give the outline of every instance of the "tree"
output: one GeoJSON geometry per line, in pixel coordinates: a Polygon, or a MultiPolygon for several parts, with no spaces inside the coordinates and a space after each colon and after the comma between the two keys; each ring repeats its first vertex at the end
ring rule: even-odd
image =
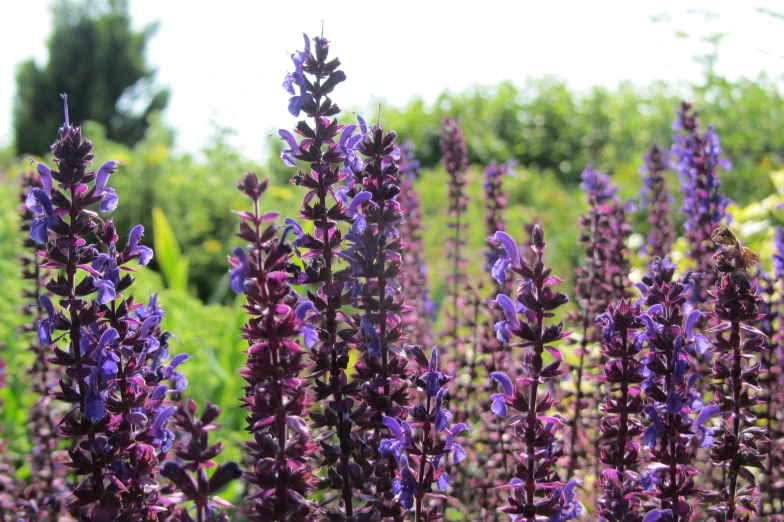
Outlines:
{"type": "Polygon", "coordinates": [[[71,119],[76,122],[92,120],[106,126],[109,139],[132,146],[142,138],[148,125],[151,113],[164,109],[168,102],[169,92],[165,89],[156,90],[153,84],[155,70],[146,65],[145,52],[146,45],[157,29],[157,24],[150,25],[137,32],[132,29],[126,0],[57,0],[53,7],[54,29],[48,42],[49,60],[43,68],[31,60],[21,63],[17,73],[17,92],[14,108],[14,129],[16,150],[20,153],[42,153],[47,151],[50,139],[62,122],[60,93],[68,93],[71,119]]]}

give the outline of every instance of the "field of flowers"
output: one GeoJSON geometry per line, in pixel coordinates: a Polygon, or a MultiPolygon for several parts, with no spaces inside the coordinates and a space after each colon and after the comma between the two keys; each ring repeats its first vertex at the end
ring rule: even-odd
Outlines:
{"type": "Polygon", "coordinates": [[[332,99],[346,78],[325,37],[305,38],[283,83],[291,116],[301,120],[278,131],[281,164],[264,180],[217,143],[207,167],[181,160],[183,172],[204,170],[217,175],[162,178],[155,140],[130,154],[70,120],[65,93],[63,121],[47,158],[36,158],[1,198],[0,248],[3,432],[0,441],[0,521],[332,521],[564,521],[653,522],[784,520],[784,467],[781,315],[784,311],[784,233],[777,213],[784,204],[784,174],[751,176],[744,193],[773,192],[734,205],[719,179],[733,176],[717,131],[688,101],[672,106],[672,137],[652,136],[635,185],[589,166],[580,174],[580,198],[545,175],[536,179],[505,157],[488,163],[481,173],[469,168],[471,115],[455,112],[440,123],[437,174],[422,170],[414,140],[382,127],[386,116],[347,116],[332,99]],[[224,277],[189,279],[189,268],[210,266],[217,255],[229,255],[224,277]],[[139,202],[173,187],[185,196],[147,211],[139,202]],[[186,232],[177,234],[167,216],[183,214],[186,232]],[[233,196],[214,189],[234,177],[233,196]],[[529,209],[508,205],[511,197],[531,203],[529,209]],[[204,208],[188,203],[188,194],[205,201],[204,208]],[[184,253],[179,242],[186,235],[193,248],[184,253]]]}

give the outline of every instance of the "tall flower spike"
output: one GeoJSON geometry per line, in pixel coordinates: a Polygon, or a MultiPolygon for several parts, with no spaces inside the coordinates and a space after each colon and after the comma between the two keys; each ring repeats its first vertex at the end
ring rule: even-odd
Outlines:
{"type": "MultiPolygon", "coordinates": [[[[471,472],[470,482],[455,488],[469,517],[480,517],[489,520],[502,516],[498,510],[506,503],[501,491],[495,488],[496,484],[508,482],[511,476],[509,462],[511,455],[503,438],[503,420],[487,413],[492,407],[491,396],[495,387],[494,383],[482,378],[497,371],[509,371],[512,367],[512,351],[497,338],[495,324],[503,320],[503,311],[497,306],[488,303],[482,295],[485,281],[481,281],[470,294],[467,305],[472,335],[470,344],[473,354],[469,361],[469,373],[471,381],[465,388],[467,396],[458,398],[465,406],[460,410],[466,413],[466,418],[481,419],[481,424],[477,425],[474,436],[469,440],[469,465],[463,466],[464,470],[471,472]],[[484,444],[487,450],[476,450],[474,444],[484,444]]],[[[484,170],[484,222],[486,236],[493,239],[498,232],[505,233],[506,227],[503,213],[506,208],[506,197],[502,187],[504,176],[516,176],[513,168],[514,162],[498,163],[494,161],[484,170]]],[[[491,295],[511,293],[513,278],[505,273],[510,261],[503,245],[494,240],[486,242],[484,253],[485,261],[484,270],[492,287],[491,295]]],[[[458,474],[455,482],[459,483],[462,476],[458,474]]]]}
{"type": "Polygon", "coordinates": [[[407,411],[414,424],[385,416],[383,422],[389,429],[391,437],[381,441],[380,449],[382,456],[388,458],[395,473],[392,489],[400,506],[406,511],[414,509],[414,522],[426,522],[444,519],[436,506],[428,506],[426,496],[434,496],[433,485],[444,493],[451,482],[445,467],[447,458],[451,456],[453,463],[460,464],[467,455],[456,438],[469,428],[465,423],[451,424],[452,413],[444,406],[446,386],[452,378],[439,371],[438,349],[434,346],[429,361],[419,346],[411,346],[410,351],[423,370],[414,381],[419,391],[424,393],[425,398],[407,411]]]}
{"type": "Polygon", "coordinates": [[[213,422],[220,415],[221,409],[209,402],[200,415],[196,417],[197,404],[191,399],[186,404],[183,400],[174,416],[174,424],[178,430],[188,435],[187,441],[176,442],[174,452],[178,460],[168,460],[161,466],[160,474],[169,480],[180,490],[166,499],[174,505],[191,500],[196,512],[195,520],[187,507],[175,507],[169,522],[193,522],[198,521],[229,522],[229,517],[220,508],[230,508],[234,506],[214,494],[242,475],[242,469],[234,462],[225,462],[218,465],[208,479],[206,469],[215,466],[214,460],[223,450],[222,442],[210,444],[209,433],[220,427],[213,422]]]}
{"type": "Polygon", "coordinates": [[[403,242],[406,246],[402,254],[403,273],[401,277],[401,287],[406,296],[406,302],[410,309],[403,317],[404,327],[408,335],[408,342],[413,345],[427,346],[433,344],[433,323],[435,319],[435,306],[430,296],[428,268],[426,262],[422,237],[422,224],[423,216],[418,192],[414,185],[421,173],[420,163],[415,159],[415,149],[412,142],[406,140],[401,147],[401,154],[398,164],[400,171],[400,194],[398,198],[404,220],[398,228],[403,242]]]}
{"type": "Polygon", "coordinates": [[[695,333],[695,326],[701,312],[694,310],[685,317],[682,311],[686,302],[686,289],[681,282],[672,280],[676,267],[666,259],[655,258],[650,272],[638,286],[642,293],[648,309],[642,317],[646,329],[643,337],[636,338],[636,343],[647,343],[649,350],[644,358],[645,380],[643,384],[648,404],[644,409],[649,422],[644,434],[644,442],[651,450],[648,458],[647,477],[641,485],[660,501],[660,507],[654,511],[666,520],[685,522],[693,519],[694,509],[691,498],[699,493],[695,483],[694,453],[691,442],[695,438],[704,449],[712,444],[712,430],[704,424],[719,411],[713,407],[703,407],[701,391],[697,388],[699,375],[691,372],[695,357],[707,349],[708,342],[702,335],[695,333]]]}
{"type": "Polygon", "coordinates": [[[719,276],[713,294],[713,310],[711,314],[718,324],[713,329],[712,350],[717,356],[712,368],[710,377],[717,381],[712,407],[721,411],[723,422],[715,437],[716,441],[710,453],[711,461],[726,468],[725,491],[710,497],[712,506],[709,511],[727,521],[750,520],[750,514],[758,514],[756,505],[759,499],[755,477],[749,468],[764,469],[765,452],[761,444],[767,441],[764,430],[755,426],[756,417],[752,410],[759,402],[760,355],[765,349],[764,334],[752,326],[766,316],[758,312],[761,299],[757,294],[757,288],[752,286],[745,271],[757,256],[740,244],[729,229],[721,227],[713,231],[712,238],[719,250],[714,254],[712,262],[719,276]]]}
{"type": "Polygon", "coordinates": [[[577,469],[592,462],[580,451],[592,447],[591,439],[596,440],[596,436],[588,433],[593,420],[584,418],[583,412],[598,412],[598,401],[590,405],[591,399],[585,400],[583,385],[593,347],[601,340],[600,331],[593,322],[594,318],[603,313],[611,302],[625,298],[629,266],[626,250],[626,241],[631,232],[625,221],[625,209],[616,196],[617,190],[608,177],[589,166],[583,173],[581,187],[585,193],[589,206],[589,212],[579,217],[580,234],[578,239],[585,247],[585,257],[576,271],[577,281],[575,292],[580,308],[569,315],[572,324],[579,324],[581,329],[577,351],[579,358],[574,377],[575,389],[572,417],[570,421],[570,438],[567,477],[571,478],[577,469]]]}
{"type": "Polygon", "coordinates": [[[775,359],[779,355],[779,349],[776,329],[779,319],[779,312],[776,300],[776,288],[775,281],[771,275],[765,272],[760,272],[758,279],[760,297],[759,312],[766,315],[760,322],[759,328],[765,337],[765,349],[762,359],[762,368],[763,372],[760,381],[765,406],[761,409],[760,416],[763,421],[768,441],[764,446],[768,457],[765,464],[765,472],[760,486],[761,496],[760,512],[762,515],[773,514],[775,508],[778,470],[774,470],[773,463],[777,458],[776,454],[780,445],[776,443],[777,436],[778,412],[781,389],[778,383],[781,377],[779,362],[775,359]]]}
{"type": "Polygon", "coordinates": [[[374,505],[358,508],[354,490],[365,492],[369,486],[367,478],[357,471],[354,454],[357,449],[351,433],[354,425],[355,398],[360,382],[349,382],[346,370],[349,363],[349,346],[355,344],[357,329],[339,309],[355,302],[355,279],[350,266],[338,271],[337,260],[343,256],[343,236],[337,222],[358,222],[357,208],[363,200],[348,201],[342,182],[350,179],[357,159],[353,149],[367,130],[366,124],[343,126],[333,117],[341,112],[328,96],[345,78],[337,58],[329,60],[329,42],[321,36],[313,39],[313,46],[306,35],[304,50],[291,55],[295,70],[286,77],[284,88],[294,95],[290,100],[289,109],[294,116],[304,112],[307,119],[299,121],[294,132],[302,138],[298,141],[291,132],[282,129],[278,134],[290,147],[282,152],[282,160],[293,168],[299,162],[307,164],[307,169],[298,171],[291,183],[306,189],[299,218],[313,222],[313,233],[307,233],[292,219],[297,247],[302,249],[303,268],[294,274],[293,285],[316,285],[307,294],[315,309],[302,318],[308,322],[305,339],[313,362],[311,373],[315,400],[322,407],[309,413],[315,429],[326,428],[318,440],[324,456],[320,466],[328,468],[317,488],[337,491],[337,496],[330,495],[324,508],[326,520],[349,521],[370,520],[377,515],[374,505]]]}
{"type": "MultiPolygon", "coordinates": [[[[464,284],[464,266],[465,262],[463,249],[466,243],[467,225],[463,215],[467,212],[468,197],[466,193],[466,183],[465,174],[468,163],[468,151],[459,120],[446,117],[443,122],[440,140],[440,146],[442,157],[441,161],[449,176],[449,205],[448,209],[450,233],[447,239],[446,246],[447,250],[446,257],[450,265],[447,277],[447,298],[451,303],[447,313],[446,335],[456,345],[454,349],[456,353],[461,348],[457,344],[459,326],[461,285],[464,284]]],[[[456,354],[451,359],[457,360],[456,354]]]]}
{"type": "Polygon", "coordinates": [[[664,150],[658,143],[654,143],[644,157],[644,163],[640,170],[643,180],[643,189],[641,195],[641,210],[647,212],[649,227],[649,231],[645,245],[645,252],[649,258],[659,257],[663,259],[669,256],[672,245],[675,239],[675,233],[671,216],[671,197],[669,193],[667,183],[663,175],[665,170],[669,169],[669,163],[664,150]]]}
{"type": "MultiPolygon", "coordinates": [[[[525,348],[522,364],[523,374],[512,387],[510,378],[500,373],[493,374],[493,378],[502,385],[502,396],[494,398],[494,413],[505,417],[509,409],[517,411],[507,422],[507,429],[511,427],[513,436],[524,448],[519,454],[513,480],[505,488],[511,490],[507,506],[501,510],[512,516],[515,522],[535,522],[539,520],[557,520],[561,522],[579,517],[582,507],[573,497],[574,483],[564,484],[558,481],[555,475],[555,464],[564,453],[558,441],[558,431],[565,423],[561,416],[548,414],[556,406],[551,391],[540,394],[540,386],[548,384],[569,371],[562,367],[563,359],[558,349],[552,344],[567,337],[569,333],[563,331],[563,324],[546,324],[546,320],[554,316],[554,311],[568,302],[566,295],[553,290],[553,286],[561,282],[544,263],[543,258],[546,248],[543,229],[537,225],[532,232],[532,249],[535,255],[532,265],[518,255],[513,255],[519,251],[513,243],[504,245],[511,261],[509,269],[523,278],[517,288],[514,301],[503,295],[498,296],[497,301],[504,311],[506,318],[499,326],[499,332],[511,345],[525,348]],[[544,352],[552,356],[553,362],[544,366],[544,352]]],[[[510,243],[507,235],[505,242],[510,243]]]]}
{"type": "Polygon", "coordinates": [[[54,184],[47,183],[42,173],[42,188],[32,188],[26,200],[27,205],[36,215],[31,226],[31,238],[45,244],[45,250],[37,254],[44,260],[41,268],[49,270],[55,275],[45,286],[56,299],[41,295],[39,301],[46,315],[38,324],[39,340],[48,345],[58,338],[67,339],[67,349],[55,348],[47,360],[51,365],[66,367],[58,389],[50,390],[51,396],[73,406],[58,423],[58,436],[72,439],[68,465],[83,480],[74,489],[70,507],[88,509],[90,518],[96,522],[139,516],[152,522],[167,511],[161,504],[156,483],[157,464],[170,448],[174,436],[166,425],[173,410],[167,403],[166,393],[170,386],[179,391],[186,384],[175,367],[189,356],[181,355],[168,362],[168,334],[159,330],[163,314],[158,305],[145,307],[128,292],[134,281],[130,262],[138,259],[142,265],[149,261],[152,252],[138,244],[142,229],[137,226],[122,252],[117,247],[118,237],[112,220],[100,221],[89,207],[107,201],[106,180],[117,164],[109,161],[97,171],[87,171],[93,158],[92,145],[67,119],[51,149],[58,169],[50,172],[54,184]],[[95,234],[100,244],[87,243],[95,234]]]}
{"type": "Polygon", "coordinates": [[[605,492],[598,502],[597,514],[607,520],[638,522],[642,520],[641,502],[635,494],[642,490],[636,468],[640,458],[640,445],[638,440],[644,431],[639,417],[644,407],[640,385],[645,380],[642,363],[636,357],[643,348],[636,331],[644,328],[641,305],[623,299],[616,304],[609,306],[606,312],[596,319],[597,324],[602,327],[602,354],[608,359],[598,380],[610,386],[600,410],[606,415],[601,420],[599,441],[600,447],[599,461],[607,466],[602,472],[597,484],[605,492]]]}
{"type": "MultiPolygon", "coordinates": [[[[36,398],[28,414],[29,433],[32,450],[30,455],[31,479],[27,487],[19,496],[24,502],[27,516],[53,520],[60,516],[64,500],[70,494],[65,475],[66,469],[62,464],[62,452],[58,452],[57,420],[53,406],[53,399],[49,394],[50,385],[59,380],[59,375],[55,373],[46,358],[48,351],[47,345],[39,339],[38,325],[48,318],[46,309],[39,304],[40,297],[45,294],[46,272],[41,268],[39,258],[35,254],[38,245],[29,235],[34,216],[24,203],[31,188],[41,188],[51,194],[52,178],[49,170],[44,164],[38,164],[36,172],[22,173],[20,181],[21,188],[20,229],[24,236],[23,245],[25,252],[20,258],[22,269],[22,278],[28,282],[22,294],[26,304],[22,307],[22,315],[31,319],[20,327],[20,336],[27,340],[34,359],[28,375],[31,382],[30,390],[36,398]]],[[[46,328],[43,337],[45,341],[50,334],[46,328]]]]}
{"type": "Polygon", "coordinates": [[[361,311],[353,315],[352,322],[362,330],[357,336],[357,348],[362,352],[355,368],[357,377],[362,383],[359,396],[363,402],[364,415],[356,421],[361,426],[357,436],[363,439],[363,445],[374,453],[369,456],[374,485],[374,502],[382,519],[402,519],[403,514],[397,505],[391,502],[394,472],[389,459],[379,453],[379,438],[388,434],[388,428],[383,421],[385,417],[404,418],[409,401],[408,384],[408,362],[402,348],[404,337],[402,314],[409,312],[399,281],[405,270],[402,263],[404,245],[398,228],[404,220],[397,200],[400,190],[400,174],[397,162],[400,152],[395,143],[396,134],[392,131],[385,134],[380,126],[376,125],[369,129],[357,146],[357,154],[365,158],[362,169],[353,173],[354,181],[347,193],[355,201],[364,201],[357,207],[359,227],[355,226],[347,237],[352,246],[346,253],[358,282],[356,307],[361,311]]]}
{"type": "Polygon", "coordinates": [[[683,203],[681,210],[686,216],[686,238],[689,244],[689,256],[700,277],[695,277],[692,286],[692,293],[689,300],[693,307],[707,307],[708,299],[708,290],[713,288],[718,280],[716,273],[711,266],[711,259],[716,250],[711,240],[711,232],[731,217],[725,213],[728,202],[720,192],[719,167],[729,171],[730,165],[728,161],[720,158],[722,151],[719,138],[712,126],[708,126],[705,132],[701,134],[697,111],[692,109],[692,104],[682,101],[672,128],[682,133],[674,135],[674,143],[672,149],[675,165],[679,173],[683,203]]]}
{"type": "Polygon", "coordinates": [[[247,383],[242,403],[247,412],[248,429],[254,438],[246,444],[251,466],[246,472],[246,479],[259,489],[255,497],[255,520],[267,522],[293,520],[316,521],[315,506],[306,500],[313,487],[311,464],[315,447],[311,442],[304,416],[310,403],[306,393],[306,384],[299,376],[307,366],[303,360],[304,354],[297,341],[305,329],[304,318],[312,308],[308,302],[300,304],[290,285],[292,248],[285,241],[288,229],[278,238],[278,227],[273,222],[278,213],[261,214],[260,199],[268,185],[267,181],[260,182],[254,173],[248,171],[238,184],[240,191],[252,200],[253,212],[235,212],[241,219],[239,237],[250,244],[244,249],[236,249],[237,258],[230,258],[235,286],[241,288],[247,299],[244,307],[250,317],[242,331],[249,347],[246,351],[248,358],[240,373],[247,383]]]}

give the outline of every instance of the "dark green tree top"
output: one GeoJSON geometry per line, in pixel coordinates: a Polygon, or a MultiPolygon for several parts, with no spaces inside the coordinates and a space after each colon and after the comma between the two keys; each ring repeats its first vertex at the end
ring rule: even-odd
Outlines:
{"type": "Polygon", "coordinates": [[[61,104],[60,93],[68,93],[72,121],[92,120],[106,126],[109,139],[132,146],[143,137],[151,112],[165,109],[169,95],[168,89],[156,90],[153,85],[155,70],[146,65],[145,48],[158,26],[150,25],[137,32],[132,29],[126,0],[57,0],[53,6],[54,28],[48,42],[49,61],[43,68],[31,60],[21,63],[17,73],[17,93],[14,106],[14,138],[17,152],[42,154],[48,150],[49,138],[61,124],[61,104]]]}

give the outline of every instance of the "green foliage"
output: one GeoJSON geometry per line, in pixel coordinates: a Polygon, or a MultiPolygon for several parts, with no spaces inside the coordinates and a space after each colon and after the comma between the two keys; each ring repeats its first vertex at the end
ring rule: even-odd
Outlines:
{"type": "Polygon", "coordinates": [[[187,292],[188,282],[188,257],[182,256],[176,237],[166,216],[160,208],[153,208],[152,213],[154,236],[154,251],[157,256],[159,267],[168,287],[172,289],[187,292]]]}
{"type": "MultiPolygon", "coordinates": [[[[384,109],[385,127],[396,129],[399,135],[416,143],[423,166],[432,168],[439,163],[438,135],[443,117],[447,115],[459,116],[462,120],[472,163],[485,165],[492,159],[516,159],[527,169],[540,172],[551,171],[567,185],[577,185],[581,171],[590,163],[600,170],[612,172],[620,165],[638,163],[640,157],[656,138],[667,148],[671,143],[671,124],[683,93],[660,82],[643,88],[624,82],[615,90],[597,87],[581,93],[570,89],[563,79],[551,78],[525,81],[520,87],[506,81],[495,87],[478,87],[460,94],[444,93],[431,107],[417,99],[401,109],[384,109]]],[[[755,80],[744,79],[734,82],[712,75],[706,85],[693,87],[686,95],[702,112],[702,122],[715,125],[727,155],[734,165],[733,174],[726,177],[726,192],[743,205],[772,191],[765,173],[784,164],[784,102],[775,82],[763,76],[755,80]]]]}
{"type": "Polygon", "coordinates": [[[72,121],[95,120],[108,128],[108,135],[112,140],[131,145],[139,141],[143,136],[153,112],[162,110],[168,104],[168,90],[155,90],[151,84],[155,72],[146,64],[145,49],[156,28],[153,24],[136,33],[132,28],[126,0],[58,0],[53,7],[54,28],[48,43],[49,60],[43,68],[30,59],[21,64],[17,72],[17,96],[14,106],[14,138],[17,152],[44,154],[62,121],[62,102],[57,94],[65,93],[69,94],[72,121]]]}

